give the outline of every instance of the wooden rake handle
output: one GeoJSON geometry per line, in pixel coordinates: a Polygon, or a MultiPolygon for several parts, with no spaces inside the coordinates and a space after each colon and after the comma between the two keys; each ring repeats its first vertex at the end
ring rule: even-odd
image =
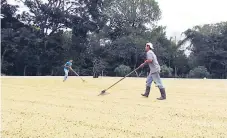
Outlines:
{"type": "Polygon", "coordinates": [[[72,70],[75,74],[81,78],[84,83],[86,81],[78,75],[74,70],[72,70]]]}
{"type": "Polygon", "coordinates": [[[118,83],[124,79],[129,76],[134,72],[140,68],[140,66],[138,67],[128,74],[115,83],[106,89],[104,90],[106,91],[117,84],[118,83]]]}

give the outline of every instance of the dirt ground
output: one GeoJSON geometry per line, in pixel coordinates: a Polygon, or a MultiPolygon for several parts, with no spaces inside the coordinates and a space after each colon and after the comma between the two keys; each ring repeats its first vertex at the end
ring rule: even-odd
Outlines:
{"type": "Polygon", "coordinates": [[[87,83],[84,83],[78,78],[70,76],[66,82],[62,83],[62,77],[58,77],[2,78],[1,105],[2,110],[1,114],[2,128],[1,134],[3,138],[78,138],[82,137],[89,138],[140,138],[150,138],[154,137],[173,138],[192,138],[196,137],[215,138],[227,138],[227,80],[207,80],[173,79],[163,79],[167,94],[167,100],[163,101],[156,100],[160,95],[158,88],[152,85],[152,90],[149,98],[143,98],[140,94],[144,92],[145,86],[145,78],[127,78],[108,91],[110,94],[103,96],[97,96],[101,91],[121,78],[101,78],[93,79],[92,77],[86,78],[87,83]]]}

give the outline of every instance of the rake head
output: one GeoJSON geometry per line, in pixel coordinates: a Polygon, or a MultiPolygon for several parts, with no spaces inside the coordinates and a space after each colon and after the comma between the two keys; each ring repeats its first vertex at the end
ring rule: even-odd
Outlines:
{"type": "Polygon", "coordinates": [[[83,82],[84,83],[88,82],[86,81],[85,80],[81,78],[81,79],[83,82]]]}
{"type": "Polygon", "coordinates": [[[100,94],[97,96],[107,94],[106,91],[107,90],[102,90],[100,94]]]}

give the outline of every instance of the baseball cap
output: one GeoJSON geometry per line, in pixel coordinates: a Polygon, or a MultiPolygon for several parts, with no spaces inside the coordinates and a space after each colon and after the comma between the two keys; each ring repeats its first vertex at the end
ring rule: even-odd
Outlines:
{"type": "Polygon", "coordinates": [[[150,43],[146,43],[146,45],[148,45],[151,49],[155,49],[153,47],[153,44],[149,42],[150,43]]]}

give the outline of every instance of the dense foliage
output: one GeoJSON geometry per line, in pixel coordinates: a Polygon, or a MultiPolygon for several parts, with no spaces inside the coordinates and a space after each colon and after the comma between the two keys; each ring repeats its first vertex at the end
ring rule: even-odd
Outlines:
{"type": "MultiPolygon", "coordinates": [[[[30,10],[18,13],[18,6],[8,4],[6,0],[1,0],[1,7],[1,72],[7,75],[63,75],[63,64],[70,59],[74,59],[73,68],[81,75],[87,75],[96,76],[100,74],[111,76],[123,76],[138,66],[144,61],[145,57],[144,47],[146,42],[152,42],[155,48],[154,51],[156,53],[162,69],[161,73],[162,77],[188,77],[199,78],[203,77],[220,78],[227,78],[227,23],[209,24],[201,26],[197,26],[184,32],[185,39],[177,43],[171,39],[168,39],[165,34],[165,27],[156,25],[161,17],[161,13],[158,4],[155,0],[53,0],[49,0],[45,3],[41,0],[19,0],[30,10]],[[187,42],[191,44],[188,48],[191,52],[189,56],[185,56],[185,51],[180,48],[187,42]]],[[[149,69],[146,67],[135,72],[134,76],[146,76],[149,69]]]]}

